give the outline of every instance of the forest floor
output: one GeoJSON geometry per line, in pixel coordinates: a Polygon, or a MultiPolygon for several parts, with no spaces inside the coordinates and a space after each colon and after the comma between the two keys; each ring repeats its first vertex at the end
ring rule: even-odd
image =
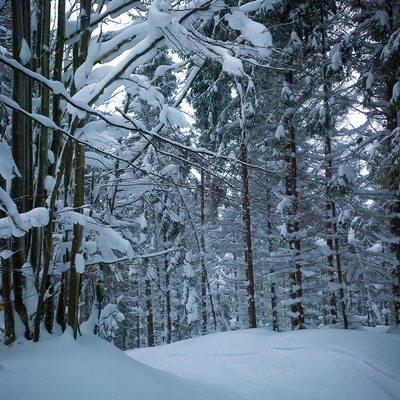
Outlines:
{"type": "Polygon", "coordinates": [[[36,344],[20,338],[12,347],[0,346],[0,399],[28,400],[184,400],[314,400],[400,400],[400,328],[392,329],[378,327],[361,331],[348,331],[333,329],[314,329],[292,332],[276,333],[264,328],[213,334],[154,348],[139,349],[123,352],[106,342],[90,334],[84,334],[75,342],[68,330],[61,336],[45,336],[36,344]]]}

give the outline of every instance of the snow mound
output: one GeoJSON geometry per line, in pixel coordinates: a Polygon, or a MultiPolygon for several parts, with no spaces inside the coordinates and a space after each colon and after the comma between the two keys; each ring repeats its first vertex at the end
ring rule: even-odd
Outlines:
{"type": "Polygon", "coordinates": [[[359,331],[348,331],[330,328],[278,333],[263,328],[214,334],[154,348],[131,350],[125,353],[99,338],[90,334],[85,334],[74,341],[70,330],[59,336],[44,336],[38,344],[20,339],[11,348],[0,344],[0,399],[25,400],[107,400],[273,400],[338,400],[392,400],[400,398],[400,328],[377,327],[359,331]]]}
{"type": "Polygon", "coordinates": [[[0,398],[14,400],[72,400],[131,400],[135,399],[150,400],[209,400],[228,400],[234,398],[211,386],[188,381],[165,372],[157,370],[132,359],[109,343],[93,335],[84,335],[75,341],[69,331],[60,336],[45,338],[37,343],[29,342],[22,340],[8,348],[0,345],[0,398]]]}
{"type": "MultiPolygon", "coordinates": [[[[211,383],[234,393],[244,400],[309,400],[313,399],[324,400],[344,399],[349,400],[387,400],[400,399],[400,336],[396,334],[389,334],[387,328],[379,327],[366,331],[348,331],[336,329],[319,329],[279,333],[264,329],[254,329],[242,331],[228,332],[192,339],[157,348],[128,351],[128,355],[144,363],[187,379],[195,380],[200,383],[211,383]]],[[[393,329],[391,333],[399,333],[399,329],[393,329]]]]}

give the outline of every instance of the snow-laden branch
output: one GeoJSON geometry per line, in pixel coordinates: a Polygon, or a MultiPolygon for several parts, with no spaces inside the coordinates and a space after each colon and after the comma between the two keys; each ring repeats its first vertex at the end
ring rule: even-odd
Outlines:
{"type": "Polygon", "coordinates": [[[20,237],[25,235],[32,227],[42,227],[48,224],[49,218],[49,214],[47,208],[39,207],[22,214],[19,213],[15,204],[6,191],[0,187],[0,208],[7,213],[7,217],[1,218],[0,221],[0,238],[10,238],[11,236],[20,237]]]}
{"type": "Polygon", "coordinates": [[[8,182],[12,180],[16,176],[21,176],[15,163],[12,157],[11,149],[9,147],[6,141],[3,137],[0,137],[0,175],[8,182]]]}
{"type": "Polygon", "coordinates": [[[198,154],[204,156],[212,158],[218,158],[227,161],[231,163],[237,163],[242,165],[246,165],[247,167],[259,170],[268,174],[280,177],[278,173],[250,163],[244,162],[237,158],[235,154],[231,153],[228,155],[223,155],[219,152],[212,151],[207,149],[203,147],[195,147],[181,143],[177,141],[157,133],[153,130],[151,131],[139,129],[137,125],[135,120],[121,110],[117,110],[129,121],[130,121],[135,128],[135,130],[145,137],[149,144],[151,143],[150,138],[155,139],[170,145],[181,150],[194,154],[198,154]]]}
{"type": "MultiPolygon", "coordinates": [[[[81,88],[72,98],[61,82],[52,81],[24,67],[16,61],[0,55],[0,61],[47,86],[53,93],[59,95],[69,104],[68,111],[81,119],[87,114],[93,115],[114,127],[128,131],[137,131],[142,137],[143,145],[137,156],[130,160],[123,159],[111,154],[106,154],[131,165],[155,139],[168,143],[183,150],[209,157],[218,157],[233,162],[241,162],[233,155],[224,155],[206,149],[183,145],[160,134],[166,125],[184,126],[185,118],[178,109],[191,87],[206,58],[211,58],[221,63],[224,73],[243,76],[244,71],[240,57],[253,55],[261,59],[267,58],[271,40],[270,35],[264,26],[248,18],[245,14],[252,11],[248,8],[229,7],[222,1],[205,1],[174,5],[156,0],[149,5],[147,20],[133,22],[109,40],[102,41],[103,37],[93,38],[90,45],[88,58],[75,75],[76,85],[81,88]],[[150,61],[159,49],[164,44],[190,55],[189,59],[194,66],[172,107],[167,104],[158,90],[139,76],[134,74],[135,69],[144,63],[150,61]],[[121,84],[138,91],[139,97],[151,104],[156,100],[160,123],[150,131],[139,121],[123,113],[124,120],[101,113],[93,108],[93,104],[100,102],[121,84]],[[213,19],[222,10],[226,10],[225,18],[229,27],[240,34],[232,42],[215,40],[204,35],[195,27],[199,17],[204,21],[213,19]],[[117,65],[101,67],[93,71],[93,65],[106,56],[116,55],[128,40],[131,48],[117,65]],[[139,87],[142,83],[149,86],[139,87]]],[[[49,119],[37,114],[28,113],[9,99],[2,97],[0,101],[32,118],[39,123],[64,134],[104,154],[107,153],[88,142],[82,141],[78,134],[73,135],[55,124],[49,119]]],[[[118,8],[118,12],[130,5],[134,6],[135,2],[117,2],[108,3],[106,13],[112,14],[114,9],[118,8]]],[[[155,76],[162,76],[167,69],[159,68],[155,76]]],[[[270,3],[265,2],[255,2],[260,7],[270,3]]],[[[98,22],[103,18],[99,15],[98,22]]]]}
{"type": "MultiPolygon", "coordinates": [[[[65,135],[73,140],[98,152],[102,154],[128,164],[131,168],[138,168],[128,160],[117,155],[106,151],[100,148],[95,146],[91,143],[87,141],[82,140],[72,134],[66,130],[56,125],[53,120],[49,118],[39,114],[35,113],[31,113],[22,108],[20,105],[6,96],[0,94],[0,103],[2,103],[9,108],[19,112],[27,116],[40,125],[44,126],[57,132],[65,135]]],[[[116,121],[111,122],[109,117],[104,116],[99,112],[96,111],[89,108],[88,112],[90,112],[95,115],[104,120],[112,126],[125,129],[130,129],[125,125],[114,122],[116,121]]]]}

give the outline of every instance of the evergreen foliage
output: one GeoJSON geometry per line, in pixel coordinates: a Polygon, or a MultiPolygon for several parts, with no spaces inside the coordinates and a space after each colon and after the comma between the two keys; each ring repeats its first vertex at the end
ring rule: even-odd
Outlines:
{"type": "Polygon", "coordinates": [[[0,2],[0,235],[2,340],[9,345],[20,335],[38,341],[44,329],[52,334],[71,327],[76,338],[86,320],[96,334],[124,349],[161,344],[218,331],[268,325],[274,331],[324,325],[347,328],[400,323],[400,182],[399,178],[400,36],[400,10],[396,1],[269,1],[237,2],[99,1],[30,0],[0,2]]]}

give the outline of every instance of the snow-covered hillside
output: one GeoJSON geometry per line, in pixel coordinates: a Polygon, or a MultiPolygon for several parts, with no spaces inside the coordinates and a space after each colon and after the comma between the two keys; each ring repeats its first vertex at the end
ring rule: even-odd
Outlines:
{"type": "Polygon", "coordinates": [[[177,400],[181,399],[200,400],[314,400],[400,400],[400,339],[399,330],[386,331],[378,328],[367,331],[349,331],[330,329],[308,330],[296,332],[275,333],[265,329],[258,329],[220,333],[154,348],[134,350],[124,353],[99,338],[86,334],[75,343],[69,331],[59,337],[46,337],[36,344],[22,340],[9,347],[0,346],[0,399],[15,400],[44,400],[48,399],[67,400],[177,400]]]}

